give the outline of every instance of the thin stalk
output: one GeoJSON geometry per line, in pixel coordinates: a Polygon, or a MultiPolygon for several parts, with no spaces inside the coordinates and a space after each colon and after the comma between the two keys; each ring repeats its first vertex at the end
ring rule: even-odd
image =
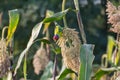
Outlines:
{"type": "Polygon", "coordinates": [[[57,73],[56,75],[57,71],[57,54],[55,54],[54,64],[53,75],[53,80],[56,80],[56,77],[57,73]]]}
{"type": "Polygon", "coordinates": [[[23,71],[24,73],[23,72],[24,76],[24,80],[27,80],[27,53],[24,58],[24,60],[23,71]]]}
{"type": "MultiPolygon", "coordinates": [[[[46,49],[48,58],[50,59],[50,54],[49,56],[50,52],[50,45],[48,44],[46,44],[46,49]]],[[[48,41],[49,39],[49,30],[47,28],[46,35],[48,41]]]]}
{"type": "Polygon", "coordinates": [[[85,34],[83,25],[82,21],[79,10],[76,14],[77,14],[77,19],[79,27],[81,34],[81,38],[82,36],[83,43],[87,43],[86,39],[86,35],[85,34]]]}
{"type": "Polygon", "coordinates": [[[5,26],[2,31],[2,41],[4,39],[5,31],[5,30],[9,28],[6,26],[5,26]]]}
{"type": "MultiPolygon", "coordinates": [[[[84,44],[87,43],[86,39],[86,35],[85,34],[83,25],[80,13],[79,3],[78,0],[74,0],[74,6],[75,4],[77,18],[78,24],[80,31],[82,39],[84,44]]],[[[78,74],[79,74],[78,76],[78,80],[80,80],[80,72],[80,70],[78,74]]],[[[86,56],[87,58],[87,55],[86,56]]]]}
{"type": "MultiPolygon", "coordinates": [[[[14,48],[14,34],[10,41],[8,47],[9,56],[11,64],[10,67],[9,71],[12,73],[12,80],[17,80],[16,77],[17,76],[14,76],[13,66],[14,62],[13,59],[15,58],[13,57],[14,53],[13,50],[14,52],[13,46],[14,48]]],[[[6,29],[8,28],[7,26],[6,29]]]]}
{"type": "Polygon", "coordinates": [[[85,34],[83,25],[80,13],[79,4],[78,0],[74,0],[74,4],[77,12],[76,12],[78,24],[80,31],[83,42],[83,43],[87,43],[86,39],[86,35],[85,34]]]}
{"type": "MultiPolygon", "coordinates": [[[[65,9],[65,6],[66,0],[63,0],[62,5],[62,11],[66,10],[65,9]]],[[[63,17],[64,27],[68,27],[67,26],[66,16],[63,17]]]]}

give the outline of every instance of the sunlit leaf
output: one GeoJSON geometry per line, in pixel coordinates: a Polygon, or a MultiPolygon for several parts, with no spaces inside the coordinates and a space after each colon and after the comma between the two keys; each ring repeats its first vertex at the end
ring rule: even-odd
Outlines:
{"type": "Polygon", "coordinates": [[[81,46],[80,53],[80,61],[81,61],[80,65],[80,69],[79,80],[91,80],[92,66],[92,65],[94,58],[93,52],[94,46],[90,44],[85,44],[81,46]]]}
{"type": "Polygon", "coordinates": [[[7,38],[7,44],[8,44],[14,33],[17,27],[19,19],[19,13],[17,9],[13,9],[15,10],[10,10],[9,13],[9,24],[7,38]]]}
{"type": "Polygon", "coordinates": [[[67,67],[60,75],[58,79],[59,80],[64,80],[64,79],[68,74],[73,73],[74,73],[71,69],[67,69],[67,67]]]}
{"type": "Polygon", "coordinates": [[[17,65],[15,69],[14,75],[16,75],[17,71],[17,70],[20,66],[24,56],[28,51],[31,46],[34,42],[34,41],[37,37],[41,29],[43,22],[42,22],[38,24],[33,28],[31,36],[27,45],[27,46],[20,55],[18,60],[17,65]]]}
{"type": "Polygon", "coordinates": [[[119,62],[120,58],[120,54],[119,50],[116,54],[115,60],[115,64],[116,66],[119,62]]]}
{"type": "Polygon", "coordinates": [[[53,15],[49,17],[44,19],[43,21],[44,23],[51,22],[59,20],[63,18],[63,16],[67,15],[66,14],[69,10],[70,9],[66,9],[66,10],[56,13],[53,15]]]}
{"type": "Polygon", "coordinates": [[[107,52],[107,57],[108,61],[111,61],[112,57],[113,48],[115,44],[113,37],[109,36],[108,39],[107,52]]]}
{"type": "Polygon", "coordinates": [[[116,67],[112,67],[110,68],[101,68],[95,73],[94,78],[96,80],[100,80],[101,77],[107,74],[111,74],[110,73],[117,70],[117,68],[116,67]]]}
{"type": "Polygon", "coordinates": [[[52,61],[50,61],[46,67],[43,74],[40,79],[41,80],[49,80],[51,79],[48,79],[52,77],[52,73],[54,65],[52,61]]]}
{"type": "MultiPolygon", "coordinates": [[[[46,13],[46,18],[47,18],[54,14],[54,12],[49,10],[47,10],[46,13]]],[[[43,35],[45,32],[48,28],[50,24],[50,22],[46,23],[45,23],[43,31],[43,35]]]]}
{"type": "Polygon", "coordinates": [[[95,78],[93,79],[100,80],[100,78],[106,74],[110,73],[108,71],[104,71],[100,69],[99,69],[97,73],[95,74],[95,78]]]}

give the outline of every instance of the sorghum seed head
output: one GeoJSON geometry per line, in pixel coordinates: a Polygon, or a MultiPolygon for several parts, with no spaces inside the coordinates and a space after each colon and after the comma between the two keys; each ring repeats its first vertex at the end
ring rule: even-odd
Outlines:
{"type": "Polygon", "coordinates": [[[108,15],[108,23],[112,24],[112,28],[111,26],[110,31],[112,31],[116,33],[119,33],[120,31],[120,9],[119,8],[120,6],[117,7],[113,5],[109,0],[107,3],[107,7],[106,11],[108,15]]]}
{"type": "Polygon", "coordinates": [[[43,47],[39,47],[41,48],[39,49],[38,50],[34,56],[33,61],[34,72],[38,75],[39,75],[40,71],[44,70],[45,66],[47,65],[49,61],[46,51],[43,47]]]}
{"type": "Polygon", "coordinates": [[[79,70],[80,60],[79,58],[80,54],[80,40],[78,36],[78,32],[76,31],[75,30],[75,29],[66,28],[64,29],[63,30],[62,36],[58,39],[57,44],[61,47],[61,51],[64,62],[66,66],[76,72],[80,71],[79,70]]]}
{"type": "Polygon", "coordinates": [[[0,40],[0,78],[6,75],[9,70],[10,64],[10,62],[8,54],[5,40],[0,40]]]}

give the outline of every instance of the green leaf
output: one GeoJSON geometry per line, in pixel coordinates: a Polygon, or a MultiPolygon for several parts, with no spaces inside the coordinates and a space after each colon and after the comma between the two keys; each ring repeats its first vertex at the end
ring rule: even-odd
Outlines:
{"type": "Polygon", "coordinates": [[[57,46],[54,46],[52,43],[51,48],[51,50],[56,54],[60,54],[61,52],[61,48],[57,46]]]}
{"type": "Polygon", "coordinates": [[[58,79],[59,80],[64,80],[66,76],[70,73],[74,73],[75,72],[70,69],[68,69],[66,68],[60,75],[58,79]]]}
{"type": "Polygon", "coordinates": [[[52,73],[54,65],[52,61],[50,61],[46,67],[43,74],[40,79],[41,80],[51,80],[49,78],[53,77],[52,76],[53,71],[52,73]]]}
{"type": "Polygon", "coordinates": [[[53,15],[49,17],[44,19],[43,22],[44,23],[52,22],[55,21],[59,20],[63,18],[63,16],[67,15],[66,14],[69,10],[70,9],[66,9],[66,10],[56,13],[53,15]]]}
{"type": "Polygon", "coordinates": [[[101,77],[107,74],[109,74],[114,71],[119,70],[115,67],[110,67],[112,68],[100,68],[95,74],[93,78],[96,80],[100,80],[101,77]]]}
{"type": "Polygon", "coordinates": [[[15,10],[10,10],[9,13],[9,24],[7,38],[7,46],[14,33],[17,27],[19,19],[19,13],[17,9],[13,9],[15,10]]]}
{"type": "Polygon", "coordinates": [[[34,43],[38,41],[48,44],[52,43],[48,40],[46,39],[38,39],[34,41],[34,43]]]}
{"type": "Polygon", "coordinates": [[[108,71],[104,71],[100,69],[99,69],[97,73],[95,74],[94,79],[96,80],[100,80],[100,78],[106,74],[110,73],[108,71]]]}
{"type": "Polygon", "coordinates": [[[46,39],[40,39],[40,42],[44,42],[45,43],[50,44],[50,41],[46,39]]]}
{"type": "Polygon", "coordinates": [[[61,48],[60,47],[56,47],[53,51],[57,54],[60,54],[61,52],[61,48]]]}
{"type": "Polygon", "coordinates": [[[115,65],[119,65],[120,61],[120,45],[118,43],[118,52],[116,48],[117,53],[115,54],[113,51],[113,55],[117,55],[115,57],[115,65]]]}
{"type": "Polygon", "coordinates": [[[27,80],[27,56],[25,55],[24,59],[23,72],[24,76],[24,80],[27,80]]]}
{"type": "Polygon", "coordinates": [[[92,66],[92,65],[94,59],[93,50],[94,46],[90,44],[85,44],[81,46],[80,53],[80,61],[81,61],[80,65],[80,69],[79,80],[91,80],[92,66]]]}
{"type": "Polygon", "coordinates": [[[20,66],[24,56],[28,51],[31,46],[34,42],[34,41],[37,37],[41,29],[43,22],[38,23],[32,30],[32,33],[28,43],[27,46],[20,55],[18,60],[17,65],[14,72],[14,76],[15,74],[16,76],[17,70],[20,66]]]}
{"type": "MultiPolygon", "coordinates": [[[[49,26],[51,22],[47,22],[49,23],[45,23],[43,31],[43,35],[49,27],[49,26]]],[[[50,10],[47,10],[46,13],[46,18],[47,18],[54,14],[54,12],[50,10]]]]}
{"type": "Polygon", "coordinates": [[[100,69],[96,74],[95,77],[96,80],[100,80],[100,78],[104,75],[110,73],[106,71],[104,71],[100,69]]]}
{"type": "Polygon", "coordinates": [[[113,49],[113,48],[115,44],[115,42],[113,38],[114,37],[108,36],[108,40],[107,51],[107,57],[108,61],[111,61],[113,49]]]}

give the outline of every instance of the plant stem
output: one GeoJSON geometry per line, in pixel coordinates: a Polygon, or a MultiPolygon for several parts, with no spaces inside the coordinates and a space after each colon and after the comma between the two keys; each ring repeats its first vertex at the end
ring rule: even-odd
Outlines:
{"type": "MultiPolygon", "coordinates": [[[[48,58],[50,59],[50,45],[48,44],[46,44],[46,50],[48,58]]],[[[49,34],[49,30],[47,28],[46,35],[47,40],[51,40],[50,39],[49,36],[50,38],[49,34]]]]}
{"type": "Polygon", "coordinates": [[[85,34],[83,25],[82,21],[79,10],[76,14],[77,14],[77,19],[80,31],[83,42],[83,43],[87,43],[86,39],[86,35],[85,34]]]}
{"type": "MultiPolygon", "coordinates": [[[[14,34],[10,41],[8,47],[9,57],[10,55],[9,59],[10,58],[11,65],[10,66],[10,72],[12,73],[12,80],[16,80],[16,76],[13,75],[14,74],[13,67],[14,61],[13,63],[14,59],[13,61],[14,56],[13,58],[14,52],[13,54],[14,49],[13,51],[14,43],[14,34]]],[[[7,26],[6,28],[8,28],[7,26]]]]}
{"type": "Polygon", "coordinates": [[[86,35],[85,34],[83,25],[80,13],[79,4],[78,0],[74,0],[74,4],[77,12],[76,11],[77,19],[78,23],[81,35],[83,42],[83,43],[87,43],[86,39],[86,35]]]}
{"type": "Polygon", "coordinates": [[[8,30],[8,26],[5,26],[2,31],[2,41],[4,39],[5,31],[7,28],[8,30]]]}
{"type": "MultiPolygon", "coordinates": [[[[82,39],[84,44],[87,43],[86,39],[86,35],[85,34],[83,25],[80,13],[79,4],[78,0],[74,0],[74,6],[75,4],[77,18],[78,24],[80,31],[82,39]]],[[[78,80],[80,80],[80,72],[79,70],[78,76],[78,80]]],[[[86,56],[87,58],[87,55],[86,56]]]]}
{"type": "Polygon", "coordinates": [[[53,75],[53,80],[57,80],[56,79],[57,67],[57,54],[55,54],[54,64],[53,75]]]}
{"type": "Polygon", "coordinates": [[[27,54],[25,54],[24,63],[23,67],[23,71],[24,73],[23,72],[24,76],[24,80],[27,80],[27,54]]]}
{"type": "MultiPolygon", "coordinates": [[[[63,0],[62,5],[62,11],[66,10],[65,9],[65,6],[66,0],[63,0]]],[[[63,18],[64,26],[65,27],[67,27],[67,23],[65,15],[63,18]]]]}

